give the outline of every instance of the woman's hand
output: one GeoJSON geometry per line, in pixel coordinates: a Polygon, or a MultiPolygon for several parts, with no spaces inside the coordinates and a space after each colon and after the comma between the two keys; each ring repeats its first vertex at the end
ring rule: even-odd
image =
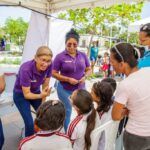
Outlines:
{"type": "Polygon", "coordinates": [[[125,107],[124,107],[122,112],[122,116],[128,116],[129,112],[129,110],[125,107]]]}
{"type": "Polygon", "coordinates": [[[84,75],[79,81],[80,85],[81,84],[85,83],[86,77],[84,75]]]}
{"type": "Polygon", "coordinates": [[[48,86],[44,88],[41,93],[41,97],[42,99],[50,95],[51,91],[51,87],[50,89],[48,86]]]}
{"type": "Polygon", "coordinates": [[[77,80],[73,78],[68,78],[68,82],[73,85],[75,85],[79,83],[79,80],[77,80]]]}

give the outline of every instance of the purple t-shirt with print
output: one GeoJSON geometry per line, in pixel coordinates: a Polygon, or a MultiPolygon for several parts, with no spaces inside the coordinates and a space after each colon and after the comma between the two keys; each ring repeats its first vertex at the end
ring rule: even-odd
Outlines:
{"type": "MultiPolygon", "coordinates": [[[[85,53],[78,51],[77,50],[77,54],[76,57],[72,57],[68,54],[66,50],[62,52],[57,55],[54,60],[53,66],[53,70],[59,71],[61,75],[62,75],[80,80],[84,75],[85,71],[86,68],[90,66],[89,60],[88,59],[85,53]]],[[[67,82],[62,82],[60,81],[64,88],[67,90],[74,91],[72,90],[80,89],[85,87],[85,84],[79,84],[73,85],[67,82]]]]}
{"type": "Polygon", "coordinates": [[[51,77],[52,69],[52,63],[45,71],[39,72],[37,71],[36,66],[36,62],[33,60],[29,61],[28,61],[22,64],[19,70],[15,84],[14,89],[15,93],[16,92],[22,93],[22,86],[26,87],[30,87],[31,92],[35,93],[39,93],[40,91],[40,86],[44,83],[45,79],[51,77]]]}

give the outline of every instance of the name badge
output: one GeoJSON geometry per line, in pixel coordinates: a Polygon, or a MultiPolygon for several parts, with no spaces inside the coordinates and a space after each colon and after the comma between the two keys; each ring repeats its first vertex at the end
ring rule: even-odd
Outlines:
{"type": "Polygon", "coordinates": [[[30,80],[30,82],[34,83],[38,81],[36,80],[30,80]]]}
{"type": "Polygon", "coordinates": [[[66,60],[63,62],[68,63],[72,63],[72,61],[70,60],[66,60]]]}

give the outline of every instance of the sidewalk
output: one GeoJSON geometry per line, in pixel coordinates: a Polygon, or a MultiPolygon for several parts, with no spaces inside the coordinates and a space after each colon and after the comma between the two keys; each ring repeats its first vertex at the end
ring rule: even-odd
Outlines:
{"type": "MultiPolygon", "coordinates": [[[[0,110],[0,114],[2,121],[4,130],[5,142],[3,149],[4,150],[17,150],[18,148],[19,141],[21,140],[21,134],[23,126],[24,126],[23,121],[15,105],[11,106],[8,106],[1,109],[0,110]]],[[[92,86],[94,82],[101,81],[101,78],[94,78],[96,79],[87,80],[86,83],[86,89],[90,92],[92,86]]],[[[56,90],[53,94],[52,93],[48,99],[58,99],[57,97],[57,93],[56,90]]],[[[72,118],[74,118],[75,114],[75,113],[73,110],[72,118]]]]}
{"type": "MultiPolygon", "coordinates": [[[[4,131],[5,141],[4,145],[3,150],[17,150],[18,148],[19,141],[21,140],[21,134],[23,126],[24,126],[23,121],[15,105],[11,106],[7,106],[1,109],[0,110],[0,115],[2,120],[4,131]]],[[[90,90],[94,82],[101,80],[102,79],[96,79],[88,80],[86,83],[87,90],[90,90]]],[[[48,99],[58,99],[56,91],[53,94],[52,93],[48,99]]],[[[72,119],[75,115],[75,111],[72,115],[72,119]]]]}

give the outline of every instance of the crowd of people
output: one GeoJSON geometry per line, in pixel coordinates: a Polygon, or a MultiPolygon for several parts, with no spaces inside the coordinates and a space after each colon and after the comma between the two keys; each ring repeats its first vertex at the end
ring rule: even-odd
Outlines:
{"type": "Polygon", "coordinates": [[[97,65],[99,69],[98,68],[99,73],[102,73],[102,75],[104,78],[107,77],[112,77],[113,79],[114,75],[114,71],[112,66],[110,62],[110,56],[108,52],[105,52],[103,55],[99,54],[99,50],[98,45],[96,41],[93,41],[92,45],[90,49],[90,58],[92,73],[94,73],[94,69],[95,65],[97,65]]]}
{"type": "MultiPolygon", "coordinates": [[[[37,51],[34,59],[21,65],[17,77],[13,93],[14,101],[24,121],[25,127],[25,138],[19,143],[19,150],[35,150],[42,149],[46,150],[50,149],[69,150],[89,150],[92,143],[91,136],[93,130],[110,120],[121,120],[126,116],[128,119],[124,130],[123,141],[125,150],[146,150],[150,149],[150,117],[150,98],[149,89],[150,79],[148,75],[150,71],[150,23],[142,26],[140,30],[139,39],[141,45],[147,46],[147,48],[143,53],[143,47],[135,46],[129,43],[122,42],[115,45],[110,49],[110,56],[105,52],[103,65],[102,69],[106,71],[109,67],[107,63],[108,60],[116,73],[123,74],[127,77],[117,85],[115,79],[107,77],[93,84],[90,91],[86,91],[85,80],[92,72],[89,60],[85,53],[81,52],[77,49],[79,41],[79,34],[73,29],[66,34],[65,45],[65,50],[60,53],[52,60],[53,53],[47,46],[41,46],[37,51]],[[50,95],[51,91],[49,87],[50,77],[52,76],[58,80],[56,85],[58,98],[60,100],[52,100],[46,101],[46,97],[50,95]],[[31,113],[30,105],[36,110],[36,117],[34,122],[31,113]],[[73,120],[70,120],[72,112],[72,107],[76,111],[77,115],[73,120]],[[42,84],[42,90],[39,89],[42,84]]],[[[100,135],[98,150],[105,150],[105,131],[100,135]]],[[[0,148],[2,149],[4,138],[2,126],[0,121],[0,148]]],[[[4,90],[5,85],[3,76],[0,76],[0,93],[4,90]]],[[[94,65],[97,56],[91,55],[90,60],[92,61],[91,66],[94,65]]],[[[98,53],[98,49],[94,46],[92,50],[98,53]]]]}

